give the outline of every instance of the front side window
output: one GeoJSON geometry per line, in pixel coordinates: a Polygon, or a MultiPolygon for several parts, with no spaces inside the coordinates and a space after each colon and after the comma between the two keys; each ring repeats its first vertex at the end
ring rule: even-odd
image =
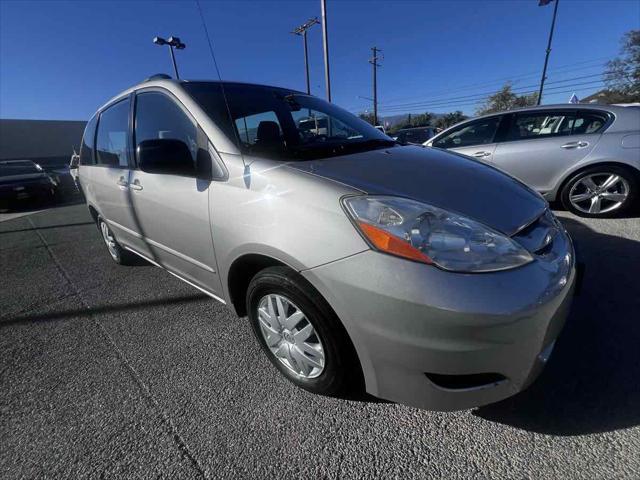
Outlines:
{"type": "Polygon", "coordinates": [[[95,133],[97,122],[97,114],[87,124],[83,136],[82,142],[80,150],[80,164],[85,165],[90,165],[94,163],[94,157],[93,153],[95,145],[95,133]]]}
{"type": "Polygon", "coordinates": [[[394,147],[394,142],[370,125],[348,112],[318,98],[280,88],[241,84],[224,84],[224,93],[219,83],[209,82],[190,82],[183,85],[186,90],[202,107],[223,132],[246,154],[298,160],[324,158],[380,148],[394,147]]]}
{"type": "Polygon", "coordinates": [[[129,112],[129,99],[118,102],[111,106],[101,113],[99,121],[96,142],[96,164],[116,168],[128,168],[127,139],[129,112]]]}
{"type": "Polygon", "coordinates": [[[273,110],[259,113],[246,116],[235,119],[235,125],[239,135],[240,142],[247,148],[254,146],[258,143],[263,142],[270,136],[274,141],[281,143],[283,133],[276,114],[273,110]]]}
{"type": "Polygon", "coordinates": [[[165,139],[180,140],[188,147],[195,167],[198,147],[197,138],[197,126],[185,112],[170,98],[164,94],[155,92],[138,93],[136,100],[136,114],[134,134],[137,153],[140,145],[143,141],[165,139]]]}
{"type": "Polygon", "coordinates": [[[541,138],[556,136],[570,135],[575,119],[574,112],[569,111],[561,112],[554,112],[548,111],[544,112],[521,113],[516,115],[510,127],[506,137],[507,140],[521,140],[541,138]]]}
{"type": "Polygon", "coordinates": [[[469,123],[458,128],[437,140],[433,144],[433,146],[446,149],[463,147],[477,145],[488,144],[493,142],[500,121],[500,117],[491,117],[469,123]]]}

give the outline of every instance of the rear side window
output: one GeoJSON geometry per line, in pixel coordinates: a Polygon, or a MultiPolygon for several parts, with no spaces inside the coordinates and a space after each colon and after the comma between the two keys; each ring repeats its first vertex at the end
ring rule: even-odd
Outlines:
{"type": "Polygon", "coordinates": [[[156,92],[138,93],[136,101],[135,140],[137,152],[138,145],[145,140],[168,139],[180,140],[186,144],[190,151],[195,166],[198,148],[197,125],[174,101],[164,94],[156,92]]]}
{"type": "Polygon", "coordinates": [[[96,132],[97,118],[96,114],[87,124],[83,136],[82,142],[80,150],[80,164],[85,165],[90,165],[94,164],[95,130],[96,132]]]}
{"type": "Polygon", "coordinates": [[[494,139],[500,121],[500,117],[492,117],[483,119],[466,124],[457,128],[453,131],[442,137],[433,143],[433,146],[446,149],[493,143],[494,139]]]}
{"type": "Polygon", "coordinates": [[[570,135],[572,130],[575,119],[575,112],[571,111],[544,111],[542,112],[521,113],[516,115],[507,133],[506,140],[521,140],[570,135]]]}
{"type": "Polygon", "coordinates": [[[111,106],[101,113],[98,125],[96,143],[96,164],[116,168],[128,168],[128,163],[127,146],[129,110],[129,99],[117,103],[111,106]]]}

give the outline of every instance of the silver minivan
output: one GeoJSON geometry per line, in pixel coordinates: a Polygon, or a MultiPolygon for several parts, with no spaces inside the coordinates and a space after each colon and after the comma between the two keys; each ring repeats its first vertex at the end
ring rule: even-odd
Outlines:
{"type": "Polygon", "coordinates": [[[293,383],[312,392],[334,395],[362,385],[371,395],[423,408],[446,410],[466,408],[500,400],[526,388],[536,377],[552,352],[568,311],[576,282],[576,263],[571,240],[540,195],[508,175],[462,155],[418,146],[400,146],[372,126],[330,103],[290,89],[229,82],[194,82],[155,78],[132,87],[106,103],[87,124],[80,155],[79,181],[111,257],[120,264],[133,264],[139,256],[248,317],[260,345],[274,366],[293,383]]]}
{"type": "Polygon", "coordinates": [[[476,118],[457,124],[425,142],[425,146],[448,149],[477,158],[514,176],[544,195],[548,201],[560,201],[565,208],[578,215],[588,217],[601,217],[628,214],[640,196],[640,107],[584,104],[564,104],[523,108],[476,118]]]}

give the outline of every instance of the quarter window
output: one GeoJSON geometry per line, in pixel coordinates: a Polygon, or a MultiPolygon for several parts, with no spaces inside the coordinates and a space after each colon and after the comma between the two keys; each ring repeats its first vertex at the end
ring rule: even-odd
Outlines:
{"type": "Polygon", "coordinates": [[[198,148],[197,137],[197,127],[194,121],[172,100],[164,94],[156,92],[138,93],[136,101],[135,138],[136,146],[136,152],[140,143],[147,140],[168,139],[179,140],[185,143],[190,151],[195,169],[198,148]]]}
{"type": "Polygon", "coordinates": [[[127,139],[129,112],[129,99],[117,103],[101,113],[98,128],[96,143],[96,148],[97,152],[96,159],[96,164],[116,168],[128,168],[127,139]]]}
{"type": "Polygon", "coordinates": [[[477,145],[488,144],[493,142],[499,123],[500,117],[492,117],[483,119],[464,125],[435,141],[433,145],[436,147],[448,149],[477,145]]]}
{"type": "Polygon", "coordinates": [[[605,115],[595,112],[586,112],[578,111],[573,125],[572,134],[586,134],[599,133],[604,127],[607,122],[607,118],[605,115]]]}

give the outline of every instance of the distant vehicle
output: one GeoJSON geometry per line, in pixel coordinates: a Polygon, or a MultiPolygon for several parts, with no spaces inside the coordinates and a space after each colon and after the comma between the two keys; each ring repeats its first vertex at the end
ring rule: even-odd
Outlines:
{"type": "Polygon", "coordinates": [[[411,128],[399,129],[393,136],[396,141],[402,145],[422,145],[436,134],[436,131],[434,127],[415,127],[411,128]]]}
{"type": "Polygon", "coordinates": [[[468,120],[451,127],[425,143],[425,145],[452,150],[475,158],[500,169],[518,178],[542,194],[549,201],[561,201],[564,207],[579,216],[600,217],[619,215],[627,213],[639,196],[640,180],[640,107],[584,104],[563,104],[524,108],[468,120]]]}
{"type": "MultiPolygon", "coordinates": [[[[507,174],[460,155],[420,146],[401,146],[363,120],[322,99],[285,88],[227,82],[178,81],[162,79],[140,83],[112,98],[87,124],[80,153],[79,177],[88,205],[112,260],[125,265],[140,256],[246,316],[264,353],[283,376],[300,387],[316,393],[341,394],[362,383],[370,394],[423,408],[453,410],[497,401],[525,389],[544,367],[567,315],[577,279],[575,255],[570,237],[540,195],[507,174]]],[[[264,369],[264,363],[249,354],[240,368],[264,369]]],[[[233,338],[211,348],[235,348],[233,338]]]]}
{"type": "Polygon", "coordinates": [[[75,183],[77,183],[78,174],[79,160],[79,155],[75,153],[71,156],[71,158],[69,164],[69,172],[75,183]]]}
{"type": "Polygon", "coordinates": [[[31,200],[31,199],[41,201],[50,200],[55,196],[58,186],[58,181],[52,176],[46,172],[36,163],[30,160],[10,160],[8,161],[0,161],[0,203],[4,208],[12,206],[16,201],[31,200]]]}

